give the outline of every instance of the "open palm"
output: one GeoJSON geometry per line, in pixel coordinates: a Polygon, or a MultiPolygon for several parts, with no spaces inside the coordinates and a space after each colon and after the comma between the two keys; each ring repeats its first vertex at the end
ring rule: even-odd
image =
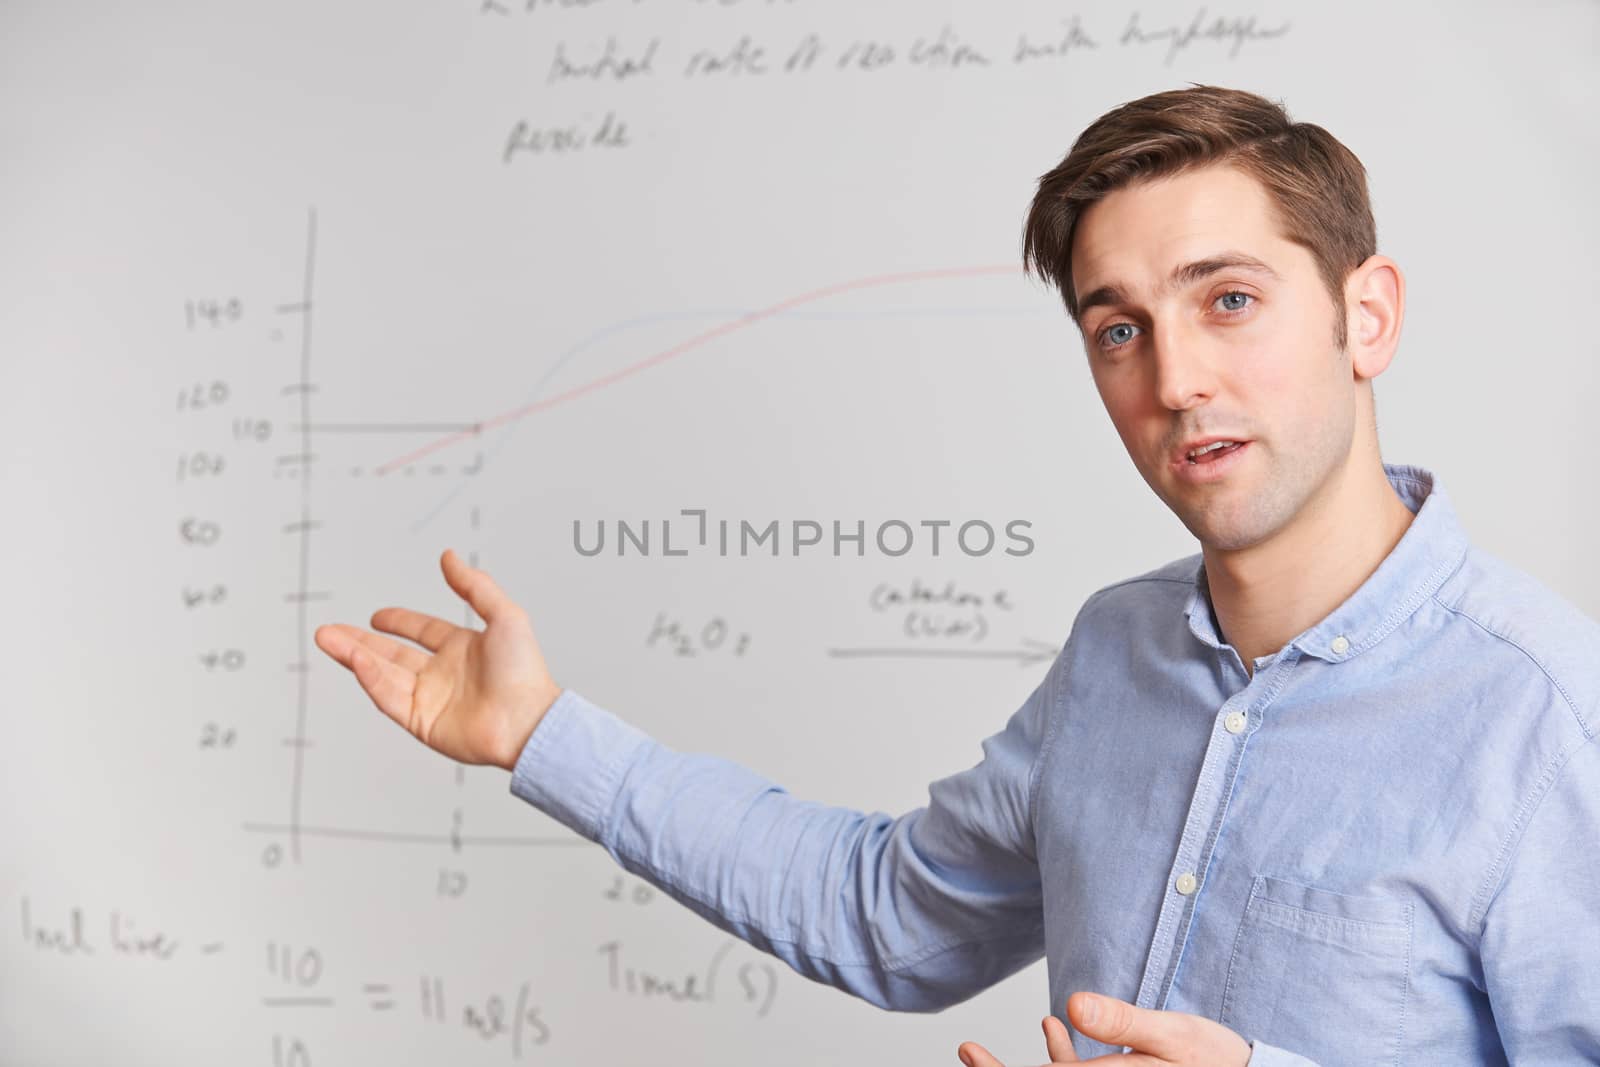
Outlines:
{"type": "Polygon", "coordinates": [[[513,767],[532,730],[561,691],[551,677],[525,611],[506,595],[485,571],[468,566],[452,550],[444,551],[440,563],[446,582],[486,623],[484,631],[460,626],[430,615],[398,607],[385,607],[371,616],[372,629],[408,639],[421,649],[342,622],[320,626],[314,634],[317,646],[352,672],[379,710],[431,748],[459,762],[513,767]]]}

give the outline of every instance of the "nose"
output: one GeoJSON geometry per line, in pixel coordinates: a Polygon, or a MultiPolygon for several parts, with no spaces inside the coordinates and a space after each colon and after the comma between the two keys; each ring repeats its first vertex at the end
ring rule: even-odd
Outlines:
{"type": "Polygon", "coordinates": [[[1216,375],[1211,356],[1199,331],[1187,329],[1179,323],[1162,323],[1153,327],[1150,347],[1155,370],[1157,395],[1161,404],[1171,410],[1184,411],[1208,402],[1216,392],[1216,375]]]}

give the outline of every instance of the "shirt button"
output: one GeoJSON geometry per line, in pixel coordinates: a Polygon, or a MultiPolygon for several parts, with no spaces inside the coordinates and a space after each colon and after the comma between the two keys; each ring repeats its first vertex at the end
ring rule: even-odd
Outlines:
{"type": "Polygon", "coordinates": [[[1349,640],[1343,635],[1338,635],[1332,641],[1330,647],[1335,654],[1342,655],[1349,649],[1349,640]]]}
{"type": "Polygon", "coordinates": [[[1195,891],[1197,883],[1193,874],[1188,871],[1179,876],[1176,882],[1176,888],[1179,893],[1186,896],[1191,894],[1195,891]]]}
{"type": "Polygon", "coordinates": [[[1243,731],[1247,723],[1247,718],[1245,714],[1241,712],[1236,711],[1226,716],[1224,723],[1226,730],[1233,734],[1237,734],[1243,731]]]}

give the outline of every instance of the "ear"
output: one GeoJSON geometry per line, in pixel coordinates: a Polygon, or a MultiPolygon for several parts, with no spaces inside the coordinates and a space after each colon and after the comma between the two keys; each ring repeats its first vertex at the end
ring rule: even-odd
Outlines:
{"type": "Polygon", "coordinates": [[[1357,380],[1373,379],[1387,368],[1397,349],[1404,313],[1405,280],[1398,264],[1388,257],[1374,254],[1350,273],[1345,286],[1345,306],[1347,310],[1347,344],[1353,372],[1357,380]]]}

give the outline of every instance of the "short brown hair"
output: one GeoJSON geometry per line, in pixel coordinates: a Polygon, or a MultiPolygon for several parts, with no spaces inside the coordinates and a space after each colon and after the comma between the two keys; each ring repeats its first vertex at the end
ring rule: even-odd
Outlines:
{"type": "Polygon", "coordinates": [[[1212,164],[1231,164],[1260,180],[1275,208],[1283,236],[1309,250],[1335,306],[1335,344],[1342,350],[1347,343],[1343,288],[1347,275],[1376,251],[1375,229],[1363,165],[1351,151],[1319,125],[1292,121],[1281,103],[1241,90],[1191,83],[1191,88],[1160,92],[1123,104],[1100,117],[1081,133],[1062,162],[1041,177],[1024,226],[1023,267],[1058,288],[1074,323],[1078,322],[1077,300],[1071,273],[1071,249],[1076,223],[1086,208],[1118,188],[1212,164]]]}

